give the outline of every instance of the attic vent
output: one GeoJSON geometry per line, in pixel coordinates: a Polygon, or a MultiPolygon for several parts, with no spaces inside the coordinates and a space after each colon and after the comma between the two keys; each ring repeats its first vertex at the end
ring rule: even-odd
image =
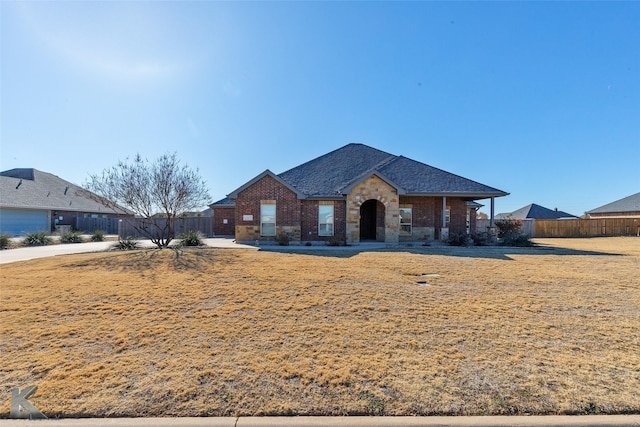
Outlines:
{"type": "Polygon", "coordinates": [[[20,179],[20,180],[16,187],[14,188],[18,189],[21,185],[22,183],[22,179],[20,179]]]}

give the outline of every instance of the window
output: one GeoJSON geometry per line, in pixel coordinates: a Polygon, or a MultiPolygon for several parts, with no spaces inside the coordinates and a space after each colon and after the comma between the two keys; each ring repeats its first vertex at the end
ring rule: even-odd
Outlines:
{"type": "Polygon", "coordinates": [[[325,205],[321,204],[319,207],[319,219],[318,236],[334,236],[334,208],[333,204],[329,205],[325,205]]]}
{"type": "Polygon", "coordinates": [[[447,206],[445,212],[445,223],[448,224],[450,223],[451,215],[451,211],[450,206],[447,206]]]}
{"type": "Polygon", "coordinates": [[[412,235],[412,207],[402,207],[399,209],[400,225],[400,235],[412,235]]]}
{"type": "Polygon", "coordinates": [[[260,221],[260,236],[276,236],[276,204],[273,202],[261,202],[260,221]]]}

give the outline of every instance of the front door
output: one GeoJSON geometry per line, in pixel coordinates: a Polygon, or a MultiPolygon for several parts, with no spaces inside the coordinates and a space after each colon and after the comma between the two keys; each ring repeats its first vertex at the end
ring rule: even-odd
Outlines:
{"type": "Polygon", "coordinates": [[[372,199],[363,203],[360,208],[360,240],[376,240],[377,209],[377,201],[372,199]]]}

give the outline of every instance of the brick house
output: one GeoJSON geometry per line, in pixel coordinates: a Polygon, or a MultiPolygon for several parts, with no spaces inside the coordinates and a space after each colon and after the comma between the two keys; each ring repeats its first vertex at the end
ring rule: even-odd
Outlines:
{"type": "Polygon", "coordinates": [[[268,169],[232,192],[224,199],[210,205],[214,212],[214,235],[234,235],[238,242],[274,240],[281,233],[286,233],[292,243],[315,242],[336,239],[351,244],[372,240],[393,243],[434,239],[446,239],[451,232],[474,234],[476,207],[468,201],[490,198],[493,214],[493,198],[509,194],[502,191],[401,156],[393,155],[362,144],[350,144],[277,175],[268,169]]]}

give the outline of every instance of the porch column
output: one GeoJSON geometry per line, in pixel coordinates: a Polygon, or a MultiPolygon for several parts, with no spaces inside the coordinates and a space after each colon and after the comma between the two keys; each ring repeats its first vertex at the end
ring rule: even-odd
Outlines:
{"type": "Polygon", "coordinates": [[[495,227],[494,216],[494,206],[495,198],[493,197],[491,197],[490,218],[490,226],[491,228],[495,227]]]}
{"type": "Polygon", "coordinates": [[[443,196],[442,201],[442,228],[446,228],[446,196],[443,196]]]}
{"type": "Polygon", "coordinates": [[[496,243],[497,241],[497,234],[495,225],[494,214],[494,204],[495,198],[491,197],[490,219],[490,224],[488,232],[489,241],[492,243],[496,243]]]}
{"type": "Polygon", "coordinates": [[[449,229],[447,228],[446,215],[447,204],[447,200],[446,196],[443,196],[442,201],[442,226],[440,232],[440,240],[443,241],[447,241],[449,238],[449,229]]]}

